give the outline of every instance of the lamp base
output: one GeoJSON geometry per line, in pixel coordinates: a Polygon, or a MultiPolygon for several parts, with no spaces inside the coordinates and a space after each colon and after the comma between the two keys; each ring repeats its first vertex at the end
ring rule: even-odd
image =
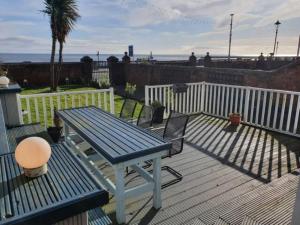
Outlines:
{"type": "Polygon", "coordinates": [[[29,169],[23,168],[24,172],[24,174],[25,176],[33,178],[36,177],[46,174],[48,169],[47,166],[47,164],[45,164],[42,166],[37,168],[29,169]]]}

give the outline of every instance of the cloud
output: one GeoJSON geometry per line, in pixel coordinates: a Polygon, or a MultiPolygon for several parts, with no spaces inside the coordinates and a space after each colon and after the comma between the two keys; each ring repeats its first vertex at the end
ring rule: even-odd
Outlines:
{"type": "MultiPolygon", "coordinates": [[[[148,53],[152,51],[157,54],[190,54],[191,50],[203,55],[207,51],[217,54],[226,54],[228,47],[228,37],[230,18],[230,13],[234,13],[233,34],[233,43],[232,48],[233,54],[257,54],[261,51],[271,52],[274,39],[274,23],[278,18],[282,22],[279,33],[279,52],[283,54],[295,54],[299,32],[300,16],[300,0],[252,0],[248,1],[242,0],[117,0],[78,0],[81,17],[74,30],[68,38],[65,48],[65,53],[86,53],[99,51],[109,53],[121,53],[126,50],[129,44],[133,44],[137,53],[148,53]]],[[[18,0],[14,1],[0,1],[0,36],[1,52],[49,52],[51,45],[51,35],[48,18],[38,11],[43,8],[43,0],[18,0]]]]}

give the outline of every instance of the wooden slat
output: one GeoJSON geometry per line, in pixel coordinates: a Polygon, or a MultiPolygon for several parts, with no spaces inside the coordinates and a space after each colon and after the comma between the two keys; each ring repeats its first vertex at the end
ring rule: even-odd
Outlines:
{"type": "Polygon", "coordinates": [[[102,155],[108,159],[112,164],[143,156],[164,150],[168,150],[172,145],[161,138],[152,134],[149,132],[115,117],[111,114],[107,113],[100,109],[93,107],[89,107],[87,108],[82,108],[60,111],[59,114],[64,121],[81,136],[86,140],[102,155]]]}
{"type": "Polygon", "coordinates": [[[49,224],[54,223],[69,217],[83,212],[108,202],[108,193],[101,188],[93,179],[91,175],[84,168],[76,157],[66,148],[62,145],[52,145],[52,155],[48,163],[48,173],[35,179],[26,178],[23,174],[22,170],[18,167],[13,154],[8,154],[0,157],[0,178],[1,179],[0,185],[8,185],[0,190],[11,193],[0,195],[0,204],[4,202],[6,215],[11,214],[11,216],[1,216],[0,220],[0,224],[49,224]]]}

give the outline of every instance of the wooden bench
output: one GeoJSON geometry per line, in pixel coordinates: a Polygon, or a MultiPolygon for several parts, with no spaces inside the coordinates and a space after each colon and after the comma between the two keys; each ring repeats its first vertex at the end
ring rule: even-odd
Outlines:
{"type": "Polygon", "coordinates": [[[100,207],[108,202],[108,194],[87,170],[80,161],[69,149],[65,144],[55,144],[51,145],[52,151],[52,155],[48,163],[48,174],[32,179],[28,178],[23,175],[22,170],[17,164],[13,153],[17,144],[17,139],[26,136],[33,136],[37,131],[37,134],[44,131],[42,127],[38,124],[28,125],[10,129],[6,129],[3,113],[0,104],[0,190],[0,225],[17,224],[28,224],[32,225],[43,224],[52,224],[59,225],[72,224],[75,217],[83,219],[87,217],[89,225],[106,225],[111,224],[109,217],[104,213],[100,207]]]}

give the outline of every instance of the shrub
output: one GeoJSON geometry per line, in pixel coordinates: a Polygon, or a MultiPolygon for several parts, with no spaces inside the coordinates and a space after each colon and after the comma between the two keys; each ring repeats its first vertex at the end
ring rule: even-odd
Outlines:
{"type": "Polygon", "coordinates": [[[133,96],[136,90],[136,85],[134,84],[126,83],[125,92],[127,96],[133,96]]]}

